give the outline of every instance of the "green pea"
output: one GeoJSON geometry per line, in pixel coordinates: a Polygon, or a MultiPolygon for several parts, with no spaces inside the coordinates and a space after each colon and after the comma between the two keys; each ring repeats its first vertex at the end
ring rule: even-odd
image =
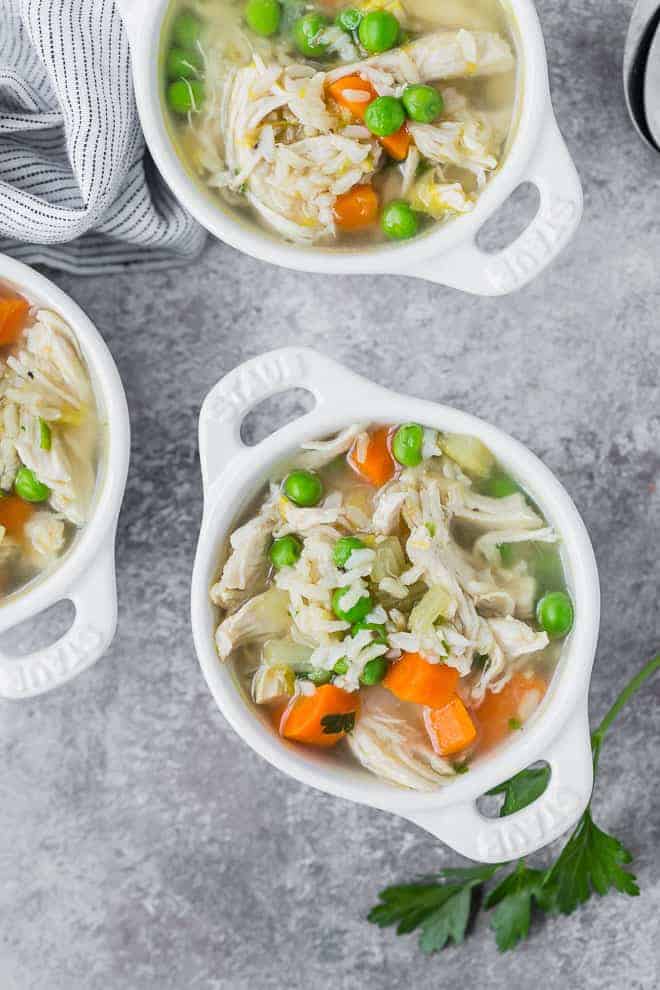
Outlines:
{"type": "Polygon", "coordinates": [[[349,590],[348,587],[334,589],[332,596],[332,609],[335,615],[341,620],[346,621],[352,624],[363,620],[372,609],[372,598],[367,594],[360,598],[350,609],[346,610],[341,607],[340,602],[345,593],[349,590]]]}
{"type": "Polygon", "coordinates": [[[538,621],[543,630],[553,639],[566,636],[573,626],[574,612],[571,600],[565,592],[556,591],[545,594],[538,602],[536,612],[538,621]]]}
{"type": "Polygon", "coordinates": [[[396,45],[399,34],[399,23],[394,15],[387,11],[379,10],[370,12],[363,17],[359,26],[358,36],[361,43],[368,53],[380,53],[388,50],[396,45]]]}
{"type": "Polygon", "coordinates": [[[315,13],[308,13],[296,21],[293,26],[293,36],[295,44],[301,54],[311,58],[319,58],[325,55],[329,45],[321,39],[325,29],[329,24],[329,20],[321,14],[315,13]]]}
{"type": "Polygon", "coordinates": [[[397,429],[392,442],[392,452],[396,460],[401,464],[408,467],[418,466],[422,462],[423,430],[421,425],[414,423],[410,423],[401,426],[397,429]]]}
{"type": "Polygon", "coordinates": [[[329,683],[332,678],[332,671],[325,670],[320,668],[318,669],[311,669],[302,676],[316,685],[319,686],[329,683]]]}
{"type": "Polygon", "coordinates": [[[281,9],[278,0],[248,0],[245,10],[246,21],[251,30],[260,36],[267,37],[275,34],[279,29],[281,17],[281,9]]]}
{"type": "Polygon", "coordinates": [[[200,78],[203,68],[203,60],[201,55],[198,51],[172,47],[168,53],[166,63],[166,72],[168,80],[185,79],[196,79],[200,78]]]}
{"type": "Polygon", "coordinates": [[[402,200],[394,200],[385,207],[381,215],[381,226],[384,232],[390,239],[399,240],[411,238],[418,232],[418,221],[414,212],[408,203],[402,200]]]}
{"type": "Polygon", "coordinates": [[[346,657],[341,657],[335,664],[333,668],[334,673],[340,676],[346,674],[349,668],[349,662],[346,657]]]}
{"type": "Polygon", "coordinates": [[[315,506],[321,499],[323,492],[323,485],[318,475],[314,472],[300,469],[293,471],[287,476],[284,482],[284,491],[287,497],[298,506],[307,507],[315,506]]]}
{"type": "Polygon", "coordinates": [[[50,451],[52,446],[52,431],[47,421],[42,418],[39,418],[39,437],[40,449],[50,451]]]}
{"type": "Polygon", "coordinates": [[[180,79],[170,84],[167,91],[167,98],[169,106],[177,114],[187,114],[191,112],[198,112],[201,108],[204,97],[204,87],[202,82],[194,80],[180,79]]]}
{"type": "Polygon", "coordinates": [[[354,8],[346,8],[340,12],[336,19],[336,24],[349,34],[351,34],[358,30],[360,24],[363,18],[362,12],[354,8]]]}
{"type": "Polygon", "coordinates": [[[338,568],[344,568],[353,551],[366,548],[364,542],[357,537],[351,536],[340,538],[335,544],[333,551],[333,561],[338,568]]]}
{"type": "Polygon", "coordinates": [[[381,137],[385,137],[398,131],[405,121],[405,113],[401,101],[391,96],[381,96],[373,100],[366,109],[364,119],[367,128],[374,134],[381,137]]]}
{"type": "Polygon", "coordinates": [[[351,630],[351,636],[354,636],[362,630],[371,630],[374,634],[374,641],[377,643],[384,644],[388,643],[386,627],[384,624],[367,622],[363,620],[353,624],[351,630]]]}
{"type": "Polygon", "coordinates": [[[15,492],[19,497],[28,502],[37,503],[43,502],[47,500],[51,493],[50,488],[40,482],[32,470],[23,465],[18,471],[14,483],[14,488],[15,492]]]}
{"type": "Polygon", "coordinates": [[[510,476],[503,474],[494,474],[487,478],[481,483],[480,488],[481,493],[496,498],[501,498],[520,492],[520,487],[510,476]]]}
{"type": "Polygon", "coordinates": [[[443,98],[437,89],[429,85],[417,84],[406,87],[401,98],[408,117],[415,121],[423,123],[432,123],[444,108],[443,98]]]}
{"type": "Polygon", "coordinates": [[[388,669],[388,662],[382,658],[376,658],[367,662],[360,677],[360,681],[363,685],[368,686],[376,685],[382,681],[386,674],[388,669]]]}
{"type": "Polygon", "coordinates": [[[194,48],[201,37],[202,30],[202,26],[199,20],[190,13],[184,12],[177,17],[174,22],[172,32],[172,36],[177,45],[185,49],[194,48]]]}
{"type": "Polygon", "coordinates": [[[300,556],[302,551],[302,543],[298,538],[292,535],[287,535],[274,540],[270,549],[270,558],[273,565],[278,570],[288,566],[292,566],[296,563],[300,556]]]}

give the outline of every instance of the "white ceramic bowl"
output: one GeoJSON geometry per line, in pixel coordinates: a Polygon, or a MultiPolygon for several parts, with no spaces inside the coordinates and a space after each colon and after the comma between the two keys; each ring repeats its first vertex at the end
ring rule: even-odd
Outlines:
{"type": "Polygon", "coordinates": [[[508,0],[521,77],[517,124],[514,139],[501,169],[490,181],[472,212],[406,243],[381,245],[357,250],[297,247],[239,219],[196,183],[177,156],[166,127],[159,64],[161,33],[170,0],[119,0],[130,36],[136,98],[146,141],[158,167],[179,200],[200,223],[221,240],[261,260],[299,270],[332,274],[381,273],[406,274],[482,295],[502,295],[519,288],[540,273],[567,244],[579,223],[582,211],[582,193],[579,178],[556,123],[550,99],[545,49],[540,25],[532,0],[508,0]],[[526,181],[537,185],[541,197],[538,212],[523,233],[510,245],[497,253],[485,253],[476,246],[477,232],[517,187],[526,181]]]}
{"type": "Polygon", "coordinates": [[[314,351],[302,347],[271,351],[236,368],[210,391],[201,409],[199,437],[204,491],[204,511],[192,582],[192,627],[199,661],[216,703],[238,734],[257,752],[282,771],[325,792],[398,814],[424,827],[459,852],[475,860],[496,862],[526,855],[558,837],[577,820],[589,800],[592,784],[592,764],[586,700],[599,627],[599,584],[595,560],[587,532],[570,497],[549,470],[524,446],[494,427],[470,415],[448,407],[400,395],[365,380],[314,351]],[[399,422],[412,420],[444,430],[478,435],[502,463],[533,494],[546,518],[562,536],[564,561],[575,606],[575,623],[544,701],[523,732],[499,751],[478,761],[469,772],[434,794],[400,790],[358,767],[280,739],[247,701],[230,664],[221,664],[213,645],[218,616],[208,597],[226,541],[238,517],[263,484],[272,466],[297,450],[303,441],[328,435],[353,421],[399,422]],[[548,761],[553,771],[548,789],[533,805],[503,820],[483,817],[475,801],[493,786],[539,759],[548,761]],[[269,395],[302,386],[315,398],[315,408],[251,448],[242,444],[240,426],[247,412],[269,395]]]}
{"type": "Polygon", "coordinates": [[[33,617],[58,601],[68,598],[75,606],[75,617],[69,630],[54,644],[23,657],[13,656],[5,650],[0,651],[0,697],[11,699],[25,698],[46,692],[70,680],[97,661],[107,650],[114,637],[117,621],[117,595],[114,564],[115,532],[126,483],[130,446],[129,418],[124,390],[112,356],[97,330],[78,306],[47,279],[21,263],[0,254],[0,279],[14,288],[31,302],[56,311],[72,328],[87,364],[95,392],[105,443],[105,450],[100,462],[94,502],[89,520],[58,564],[0,603],[0,634],[33,617]]]}

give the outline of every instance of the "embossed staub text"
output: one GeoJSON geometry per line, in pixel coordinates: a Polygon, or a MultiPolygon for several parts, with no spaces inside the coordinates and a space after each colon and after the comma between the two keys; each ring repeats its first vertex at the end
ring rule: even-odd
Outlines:
{"type": "Polygon", "coordinates": [[[18,660],[0,661],[0,694],[12,698],[26,697],[43,692],[69,679],[97,659],[103,642],[103,634],[98,628],[89,624],[76,625],[59,641],[52,646],[18,660]]]}
{"type": "Polygon", "coordinates": [[[304,354],[298,350],[292,349],[264,355],[228,376],[210,394],[205,406],[206,417],[218,423],[223,423],[233,418],[238,418],[248,411],[254,403],[288,387],[294,387],[304,381],[306,368],[304,354]]]}
{"type": "Polygon", "coordinates": [[[511,247],[500,252],[487,267],[486,274],[489,281],[498,292],[507,293],[522,285],[546,264],[561,248],[571,235],[575,221],[580,211],[579,203],[573,199],[565,198],[555,198],[542,207],[534,221],[530,226],[511,247]]]}
{"type": "Polygon", "coordinates": [[[477,847],[480,857],[488,861],[513,859],[525,853],[531,845],[539,847],[551,841],[573,825],[583,810],[583,804],[579,795],[569,788],[557,788],[554,793],[546,795],[542,801],[537,802],[525,811],[519,813],[509,822],[503,819],[497,819],[490,825],[486,824],[477,838],[477,847]]]}

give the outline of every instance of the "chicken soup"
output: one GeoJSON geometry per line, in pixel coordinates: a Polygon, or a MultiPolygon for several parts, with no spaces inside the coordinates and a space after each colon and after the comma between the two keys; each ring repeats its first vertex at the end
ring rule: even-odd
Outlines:
{"type": "Polygon", "coordinates": [[[163,56],[164,98],[176,147],[187,168],[220,200],[289,242],[301,245],[343,245],[409,239],[425,229],[472,210],[479,195],[503,159],[512,124],[516,89],[516,59],[507,18],[499,0],[382,0],[369,0],[348,6],[328,0],[191,0],[174,4],[166,29],[163,56]]]}
{"type": "Polygon", "coordinates": [[[466,771],[474,759],[521,733],[542,700],[573,621],[573,606],[566,587],[558,536],[531,499],[476,437],[450,434],[410,423],[401,425],[355,424],[330,439],[306,444],[283,473],[277,474],[243,523],[231,535],[225,561],[209,594],[220,611],[215,641],[220,659],[233,663],[255,705],[264,710],[275,731],[289,741],[342,753],[390,783],[419,790],[434,789],[466,771]]]}
{"type": "Polygon", "coordinates": [[[88,518],[95,485],[99,448],[99,428],[96,404],[89,373],[70,327],[53,311],[37,307],[0,282],[0,596],[4,598],[54,566],[88,518]]]}

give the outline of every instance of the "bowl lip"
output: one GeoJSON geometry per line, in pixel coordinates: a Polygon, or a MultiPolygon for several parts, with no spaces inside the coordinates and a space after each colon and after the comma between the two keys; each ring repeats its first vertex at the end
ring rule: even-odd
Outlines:
{"type": "Polygon", "coordinates": [[[526,177],[526,168],[537,146],[542,127],[551,110],[544,39],[533,0],[501,0],[512,22],[521,76],[519,117],[512,142],[503,164],[484,189],[471,212],[408,242],[351,250],[332,248],[295,246],[234,217],[217,205],[189,174],[176,152],[167,128],[162,106],[159,64],[162,27],[172,0],[145,0],[141,10],[129,18],[136,101],[146,141],[154,161],[178,200],[203,227],[225,243],[257,259],[294,270],[325,274],[398,273],[424,277],[424,263],[447,253],[460,244],[474,238],[481,227],[526,177]]]}
{"type": "Polygon", "coordinates": [[[597,644],[600,609],[599,579],[594,553],[586,528],[573,501],[556,477],[531,450],[495,426],[454,407],[409,397],[364,381],[366,388],[358,398],[342,396],[341,410],[321,404],[311,412],[280,429],[256,446],[244,449],[228,462],[221,476],[205,491],[205,507],[192,579],[191,610],[193,636],[200,666],[218,707],[241,738],[272,765],[300,781],[330,794],[404,815],[474,800],[494,785],[551,753],[552,745],[569,721],[586,710],[590,677],[597,644]],[[353,421],[399,422],[414,420],[436,428],[477,435],[489,446],[498,459],[533,495],[546,518],[561,534],[568,580],[575,604],[575,623],[537,717],[533,717],[519,737],[473,766],[470,773],[457,778],[449,786],[432,793],[401,790],[348,766],[340,767],[280,739],[266,726],[243,696],[230,666],[219,662],[213,641],[215,610],[207,596],[221,552],[242,505],[249,504],[272,465],[294,450],[305,440],[327,435],[353,421]]]}
{"type": "Polygon", "coordinates": [[[98,397],[101,401],[106,443],[103,459],[104,471],[96,496],[92,516],[76,536],[74,543],[61,562],[48,573],[18,591],[15,596],[0,604],[0,633],[33,616],[70,593],[92,564],[102,546],[112,541],[126,485],[130,451],[130,428],[128,408],[122,381],[111,353],[96,327],[74,300],[47,278],[23,263],[4,255],[0,255],[0,280],[24,295],[31,304],[53,309],[71,328],[87,363],[98,397]]]}

